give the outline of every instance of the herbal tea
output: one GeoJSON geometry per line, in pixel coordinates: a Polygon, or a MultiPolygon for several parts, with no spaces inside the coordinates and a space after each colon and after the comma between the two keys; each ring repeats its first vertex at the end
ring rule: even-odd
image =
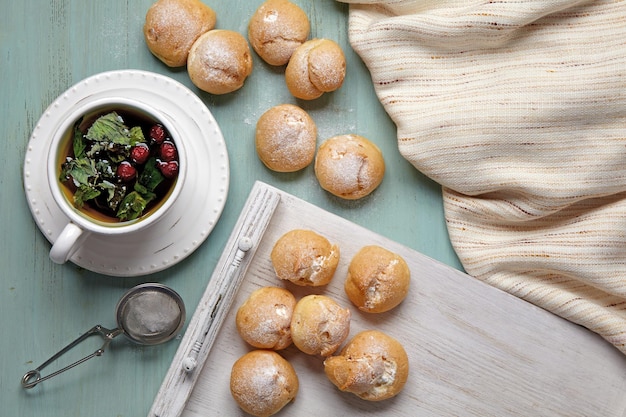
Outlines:
{"type": "Polygon", "coordinates": [[[156,210],[171,193],[178,176],[179,166],[178,150],[166,128],[159,122],[137,112],[120,108],[83,117],[76,122],[68,135],[66,151],[61,154],[59,181],[64,185],[64,193],[83,214],[98,221],[113,223],[135,220],[156,210]]]}

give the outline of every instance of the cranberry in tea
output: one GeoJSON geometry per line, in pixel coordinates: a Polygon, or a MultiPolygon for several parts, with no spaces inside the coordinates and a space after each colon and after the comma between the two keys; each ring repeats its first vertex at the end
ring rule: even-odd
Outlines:
{"type": "Polygon", "coordinates": [[[163,125],[129,111],[117,110],[99,114],[94,117],[83,117],[74,124],[69,146],[61,165],[60,180],[64,185],[68,194],[76,207],[90,216],[99,220],[116,222],[134,220],[149,212],[156,207],[169,195],[178,175],[178,151],[167,130],[163,125]]]}

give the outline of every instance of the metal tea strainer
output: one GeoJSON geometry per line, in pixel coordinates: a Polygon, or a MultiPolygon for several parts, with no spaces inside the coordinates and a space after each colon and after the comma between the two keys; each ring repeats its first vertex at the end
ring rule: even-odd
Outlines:
{"type": "Polygon", "coordinates": [[[98,324],[75,340],[34,370],[28,371],[22,378],[21,383],[24,388],[31,388],[38,384],[80,364],[96,356],[101,356],[113,338],[120,334],[124,334],[128,339],[138,344],[147,345],[154,345],[166,342],[174,338],[184,325],[186,312],[182,298],[172,289],[163,285],[154,283],[149,283],[136,286],[127,291],[118,302],[116,308],[116,317],[118,328],[111,330],[107,329],[98,324]],[[40,375],[41,370],[50,364],[84,340],[93,335],[100,335],[104,340],[102,347],[91,354],[67,366],[44,377],[40,375]]]}

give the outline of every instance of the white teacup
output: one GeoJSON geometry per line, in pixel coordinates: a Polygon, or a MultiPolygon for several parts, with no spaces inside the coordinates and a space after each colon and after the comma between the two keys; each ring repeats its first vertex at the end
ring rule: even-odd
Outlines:
{"type": "Polygon", "coordinates": [[[172,120],[163,113],[146,103],[128,98],[112,97],[84,102],[83,106],[76,106],[75,110],[60,124],[58,129],[53,134],[47,164],[47,173],[49,186],[54,200],[69,221],[55,241],[50,251],[50,258],[56,263],[66,263],[80,247],[81,243],[91,234],[97,234],[103,236],[122,236],[138,232],[160,221],[176,201],[185,182],[186,172],[186,162],[185,145],[172,120]],[[92,217],[83,210],[77,208],[73,201],[72,195],[68,195],[64,189],[65,185],[59,180],[60,172],[60,167],[64,159],[67,147],[67,140],[71,141],[73,127],[77,120],[86,115],[103,114],[114,110],[137,114],[163,125],[168,132],[178,151],[179,170],[176,180],[168,194],[153,209],[134,220],[111,222],[92,217]]]}

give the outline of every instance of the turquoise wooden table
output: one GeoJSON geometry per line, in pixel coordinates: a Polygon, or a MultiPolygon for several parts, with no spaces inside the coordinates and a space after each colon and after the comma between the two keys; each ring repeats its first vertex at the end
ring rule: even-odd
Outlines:
{"type": "MultiPolygon", "coordinates": [[[[347,76],[342,89],[307,103],[292,98],[284,83],[283,69],[268,66],[255,55],[253,73],[241,90],[224,96],[214,96],[195,89],[184,69],[170,69],[151,55],[144,42],[142,30],[145,14],[153,0],[73,1],[69,0],[27,1],[3,2],[0,20],[0,66],[2,70],[0,106],[2,173],[0,177],[1,240],[0,247],[1,282],[0,297],[0,414],[7,416],[146,416],[176,350],[178,340],[160,346],[140,347],[118,337],[105,354],[30,390],[21,389],[20,380],[24,372],[35,367],[93,325],[115,326],[114,307],[122,292],[137,284],[154,280],[172,287],[181,294],[190,313],[194,310],[254,182],[258,179],[456,268],[461,268],[447,238],[439,186],[417,172],[397,153],[395,128],[376,98],[367,69],[347,43],[348,7],[333,0],[296,1],[307,13],[312,25],[311,37],[331,37],[343,47],[347,57],[347,76]],[[141,69],[169,76],[192,89],[209,108],[222,129],[230,159],[230,189],[224,212],[209,238],[189,257],[169,269],[150,275],[127,278],[103,276],[70,264],[54,265],[48,258],[50,245],[33,220],[23,191],[23,163],[30,134],[45,108],[74,83],[100,72],[120,69],[141,69]],[[257,118],[271,106],[283,103],[296,103],[308,111],[318,124],[318,142],[336,134],[357,133],[369,138],[382,149],[388,168],[382,186],[366,199],[350,202],[334,198],[319,187],[311,166],[294,174],[277,174],[266,169],[255,154],[254,131],[257,118]]],[[[206,1],[218,13],[217,27],[246,34],[249,18],[261,1],[237,0],[206,1]]],[[[87,354],[101,345],[101,340],[95,339],[73,355],[87,354]]]]}

